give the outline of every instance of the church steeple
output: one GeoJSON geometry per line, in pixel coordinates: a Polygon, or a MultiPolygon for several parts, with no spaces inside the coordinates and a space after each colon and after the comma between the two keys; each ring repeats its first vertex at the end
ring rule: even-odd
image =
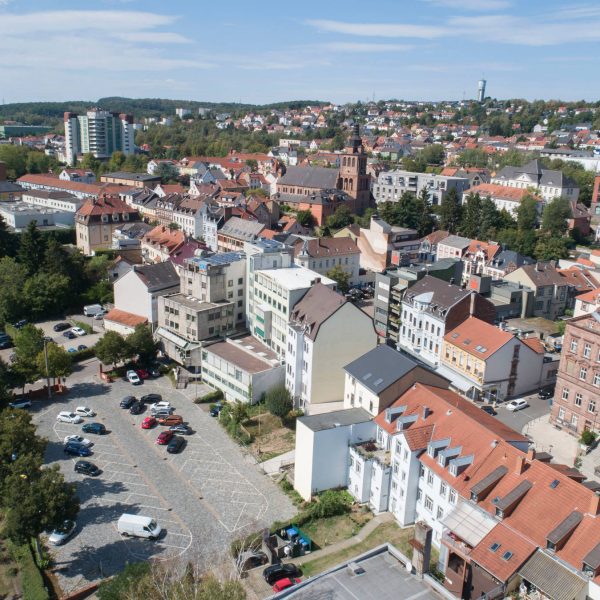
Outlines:
{"type": "Polygon", "coordinates": [[[340,158],[339,183],[339,187],[354,199],[354,210],[362,213],[363,210],[369,206],[371,197],[370,186],[370,176],[366,173],[367,160],[359,130],[358,124],[354,124],[353,131],[348,140],[347,146],[340,158]]]}

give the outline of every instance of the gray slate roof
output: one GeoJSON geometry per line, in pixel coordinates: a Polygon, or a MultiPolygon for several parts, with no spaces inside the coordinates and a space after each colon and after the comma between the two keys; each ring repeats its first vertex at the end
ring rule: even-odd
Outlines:
{"type": "Polygon", "coordinates": [[[403,377],[419,364],[389,346],[382,344],[345,366],[344,370],[372,392],[378,394],[403,377]]]}
{"type": "Polygon", "coordinates": [[[564,175],[561,171],[544,169],[540,161],[536,159],[528,163],[522,167],[517,167],[509,166],[505,167],[496,175],[495,179],[506,180],[513,180],[518,178],[525,174],[533,184],[545,186],[572,187],[576,187],[575,182],[564,175]]]}
{"type": "Polygon", "coordinates": [[[443,245],[461,249],[461,250],[467,248],[471,244],[472,240],[468,238],[455,235],[450,235],[444,239],[439,242],[438,245],[443,245]]]}
{"type": "Polygon", "coordinates": [[[465,297],[470,295],[471,291],[462,289],[455,285],[450,284],[433,276],[427,275],[411,287],[405,295],[404,299],[410,301],[420,295],[429,293],[431,295],[430,304],[433,312],[439,313],[453,306],[465,297]],[[433,311],[433,306],[438,308],[433,311]]]}
{"type": "Polygon", "coordinates": [[[231,217],[222,227],[219,233],[233,237],[240,240],[251,241],[255,239],[265,227],[263,224],[256,221],[250,221],[242,219],[238,217],[231,217]]]}
{"type": "Polygon", "coordinates": [[[320,326],[342,306],[346,303],[346,298],[319,282],[311,287],[304,297],[294,306],[291,315],[291,324],[302,328],[306,328],[306,334],[308,338],[314,341],[318,334],[320,326]]]}
{"type": "Polygon", "coordinates": [[[119,172],[104,173],[101,177],[106,177],[123,179],[133,181],[155,181],[161,177],[157,175],[151,175],[147,173],[120,172],[119,172]]]}
{"type": "Polygon", "coordinates": [[[134,270],[142,279],[150,292],[172,287],[179,285],[180,279],[174,266],[170,261],[156,263],[147,265],[135,266],[134,270]]]}
{"type": "Polygon", "coordinates": [[[278,185],[286,185],[322,189],[331,189],[336,188],[338,177],[338,170],[320,167],[299,167],[289,166],[284,176],[278,181],[278,185]]]}
{"type": "Polygon", "coordinates": [[[518,268],[524,265],[535,264],[535,260],[533,258],[521,255],[517,252],[510,250],[503,250],[494,257],[489,263],[491,267],[499,268],[504,268],[513,263],[518,268]]]}
{"type": "Polygon", "coordinates": [[[336,427],[345,426],[371,421],[372,417],[367,411],[362,408],[350,408],[326,413],[300,417],[298,420],[314,432],[332,429],[336,427]]]}

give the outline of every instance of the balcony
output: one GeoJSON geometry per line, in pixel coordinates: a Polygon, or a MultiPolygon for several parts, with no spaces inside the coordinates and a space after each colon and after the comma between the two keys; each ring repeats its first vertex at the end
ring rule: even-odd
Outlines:
{"type": "Polygon", "coordinates": [[[445,531],[442,535],[442,542],[448,546],[459,552],[461,555],[466,557],[469,556],[473,548],[455,536],[452,532],[445,531]]]}
{"type": "Polygon", "coordinates": [[[352,445],[351,448],[355,450],[364,460],[375,460],[385,466],[389,466],[391,454],[374,441],[363,442],[352,445]]]}

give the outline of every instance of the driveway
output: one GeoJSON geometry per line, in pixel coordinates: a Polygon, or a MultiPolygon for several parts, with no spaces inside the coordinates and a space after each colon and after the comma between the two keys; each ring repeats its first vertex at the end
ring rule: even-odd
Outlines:
{"type": "Polygon", "coordinates": [[[121,381],[109,385],[100,382],[97,376],[98,361],[93,361],[68,380],[70,391],[67,397],[52,402],[34,403],[34,419],[41,433],[50,439],[46,457],[48,463],[59,463],[68,480],[77,482],[81,505],[76,534],[67,544],[53,550],[63,592],[71,591],[97,579],[117,573],[126,563],[150,559],[162,560],[178,557],[214,565],[226,557],[231,540],[268,525],[275,520],[291,518],[295,512],[290,501],[275,484],[244,457],[239,448],[210,416],[172,387],[168,379],[162,378],[135,387],[121,381]],[[134,416],[119,407],[119,399],[128,394],[140,396],[156,391],[171,402],[194,430],[194,434],[186,437],[187,445],[179,455],[169,455],[164,447],[154,444],[161,427],[143,431],[139,424],[149,412],[134,416]],[[85,435],[95,442],[90,460],[104,471],[96,479],[83,477],[72,470],[75,459],[66,458],[62,450],[62,441],[67,434],[80,432],[81,426],[55,422],[57,412],[74,408],[79,405],[89,406],[99,414],[92,420],[104,423],[110,432],[104,436],[85,435]],[[116,529],[117,518],[125,511],[154,517],[167,532],[157,542],[120,537],[116,529]]]}

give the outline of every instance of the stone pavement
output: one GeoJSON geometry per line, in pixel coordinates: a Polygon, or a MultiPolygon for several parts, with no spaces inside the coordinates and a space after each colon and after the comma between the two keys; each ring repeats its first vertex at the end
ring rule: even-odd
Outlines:
{"type": "Polygon", "coordinates": [[[271,459],[264,461],[259,464],[265,474],[270,475],[275,475],[279,473],[281,466],[285,465],[289,465],[290,463],[294,463],[295,455],[295,450],[291,450],[287,452],[277,456],[271,459]]]}

